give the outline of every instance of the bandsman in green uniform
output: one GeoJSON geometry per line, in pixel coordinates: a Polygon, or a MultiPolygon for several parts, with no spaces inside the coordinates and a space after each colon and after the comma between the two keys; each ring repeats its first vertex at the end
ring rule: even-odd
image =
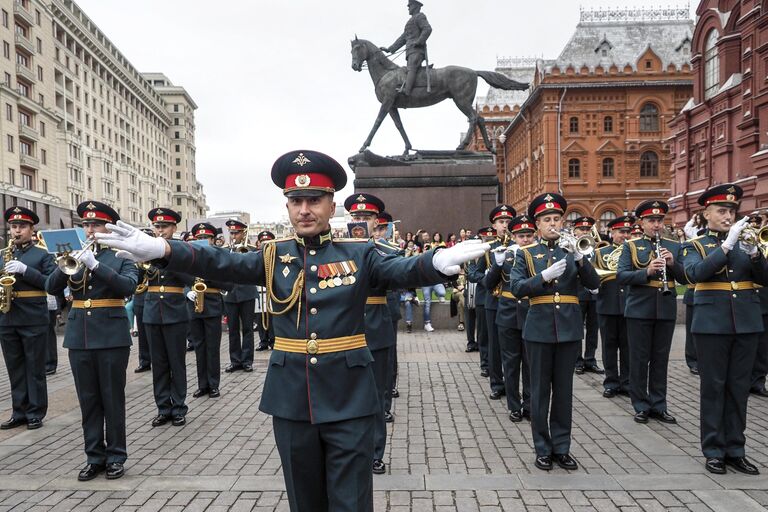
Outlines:
{"type": "MultiPolygon", "coordinates": [[[[580,353],[576,366],[575,373],[580,374],[587,372],[598,374],[605,374],[604,370],[597,364],[596,354],[598,338],[598,319],[596,290],[588,290],[582,286],[578,294],[585,331],[583,342],[583,355],[580,353]]],[[[573,220],[573,232],[576,237],[590,235],[597,221],[593,217],[584,216],[573,220]]],[[[594,253],[588,256],[595,267],[594,253]]],[[[596,243],[601,241],[596,239],[596,243]]]]}

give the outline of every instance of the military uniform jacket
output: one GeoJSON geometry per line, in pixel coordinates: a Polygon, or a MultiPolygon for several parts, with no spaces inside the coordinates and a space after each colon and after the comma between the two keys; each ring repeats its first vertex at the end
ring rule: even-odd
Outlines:
{"type": "Polygon", "coordinates": [[[685,273],[690,281],[699,285],[694,293],[694,305],[691,332],[702,334],[742,334],[762,332],[764,328],[762,318],[759,292],[751,286],[743,286],[745,282],[765,284],[768,277],[768,264],[763,256],[758,252],[758,257],[751,258],[737,246],[726,254],[721,247],[722,242],[714,231],[688,241],[683,246],[682,255],[685,273]],[[722,283],[724,289],[703,289],[707,283],[722,283]]]}
{"type": "MultiPolygon", "coordinates": [[[[27,268],[24,274],[13,274],[16,280],[13,288],[13,292],[26,291],[45,291],[46,278],[55,270],[56,264],[52,256],[45,250],[30,243],[22,247],[13,249],[13,258],[26,264],[27,268]]],[[[49,321],[49,315],[47,305],[47,298],[44,294],[39,297],[14,298],[8,313],[0,313],[0,326],[16,326],[47,325],[49,321]]]]}
{"type": "Polygon", "coordinates": [[[426,52],[426,42],[432,30],[432,29],[424,13],[419,12],[413,15],[406,23],[403,34],[394,42],[390,49],[392,54],[404,45],[406,46],[406,56],[416,52],[426,52]]]}
{"type": "Polygon", "coordinates": [[[760,298],[761,306],[761,312],[763,316],[768,315],[768,289],[764,289],[764,287],[756,284],[758,288],[757,292],[760,298]]]}
{"type": "MultiPolygon", "coordinates": [[[[60,293],[69,285],[74,300],[83,300],[114,299],[122,301],[134,292],[138,281],[138,269],[132,261],[116,257],[114,249],[101,248],[95,256],[99,263],[98,267],[92,271],[85,268],[73,276],[66,275],[58,268],[47,278],[46,291],[53,295],[60,293]],[[84,279],[83,284],[75,284],[84,279]]],[[[123,304],[114,307],[70,308],[63,346],[69,349],[101,349],[131,346],[130,328],[125,307],[123,304]]]]}
{"type": "MultiPolygon", "coordinates": [[[[498,299],[493,294],[493,289],[485,286],[484,282],[487,270],[491,268],[494,262],[490,261],[493,257],[489,251],[484,256],[479,258],[473,262],[469,263],[467,270],[467,277],[470,282],[477,283],[475,298],[475,304],[485,308],[495,310],[497,309],[498,299]]],[[[497,239],[490,243],[491,249],[498,247],[502,243],[497,239]]]]}
{"type": "MultiPolygon", "coordinates": [[[[372,351],[391,347],[396,345],[396,338],[390,312],[390,307],[387,301],[387,289],[370,289],[369,296],[365,309],[365,334],[368,347],[372,351]],[[373,302],[383,302],[381,303],[371,303],[373,302]]],[[[391,257],[403,257],[403,255],[398,247],[391,245],[386,241],[378,240],[374,242],[377,249],[391,257]]]]}
{"type": "Polygon", "coordinates": [[[501,293],[497,300],[497,307],[496,324],[502,327],[523,330],[529,306],[529,302],[527,298],[518,298],[512,293],[511,289],[510,274],[515,262],[515,252],[511,251],[506,251],[503,265],[492,264],[489,271],[486,275],[483,284],[487,289],[492,290],[498,286],[501,281],[501,293]]]}
{"type": "MultiPolygon", "coordinates": [[[[602,280],[596,300],[597,300],[596,308],[598,315],[623,316],[625,311],[626,295],[627,286],[618,284],[615,274],[602,280]]],[[[605,270],[609,270],[606,266],[605,258],[615,250],[623,246],[612,244],[596,249],[594,261],[595,268],[605,270]]]]}
{"type": "MultiPolygon", "coordinates": [[[[577,296],[578,296],[580,302],[588,302],[597,301],[596,296],[589,291],[586,287],[581,287],[578,292],[577,296]]],[[[589,259],[593,266],[596,267],[594,253],[584,257],[589,259]]]]}
{"type": "Polygon", "coordinates": [[[150,271],[150,278],[148,283],[150,287],[173,288],[181,289],[181,292],[157,291],[148,290],[146,293],[143,314],[143,323],[148,324],[159,324],[163,325],[188,322],[189,316],[186,303],[190,302],[187,298],[183,289],[191,286],[194,282],[193,276],[170,271],[153,267],[150,271]]]}
{"type": "Polygon", "coordinates": [[[523,330],[523,339],[527,342],[553,343],[578,341],[582,339],[584,331],[580,306],[577,297],[579,286],[585,286],[591,289],[599,288],[599,278],[587,258],[582,259],[581,264],[575,262],[573,255],[566,252],[555,243],[551,248],[546,240],[518,249],[515,261],[510,273],[511,291],[517,297],[528,297],[531,302],[523,330]],[[563,258],[568,262],[565,272],[558,278],[548,283],[544,281],[541,273],[553,263],[563,258]],[[547,303],[537,304],[538,299],[547,303]],[[571,296],[575,303],[566,298],[571,296]],[[559,302],[555,299],[549,297],[559,297],[559,302]]]}
{"type": "MultiPolygon", "coordinates": [[[[314,339],[320,347],[324,340],[337,340],[365,336],[365,303],[371,289],[393,289],[436,284],[449,279],[432,268],[432,250],[419,256],[405,258],[391,256],[376,248],[373,242],[358,240],[332,240],[328,232],[310,239],[294,238],[274,241],[274,263],[263,256],[267,250],[244,254],[223,253],[212,248],[171,241],[172,254],[165,263],[169,269],[213,279],[225,279],[241,283],[265,285],[267,273],[271,273],[272,291],[279,300],[289,297],[301,272],[304,277],[298,302],[284,314],[271,316],[277,344],[271,355],[260,406],[262,412],[286,419],[316,423],[333,422],[376,414],[380,406],[376,398],[376,385],[370,364],[373,359],[369,348],[365,347],[313,355],[277,349],[282,340],[293,340],[301,346],[314,339]],[[322,278],[317,274],[332,266],[345,268],[355,281],[346,280],[351,284],[321,287],[322,278]]],[[[273,309],[279,312],[286,306],[273,302],[273,309]]]]}
{"type": "MultiPolygon", "coordinates": [[[[256,285],[251,285],[233,284],[231,289],[225,294],[223,299],[224,303],[239,303],[257,299],[258,295],[258,291],[256,285]]],[[[256,247],[248,245],[249,252],[253,252],[257,250],[256,247]]]]}
{"type": "MultiPolygon", "coordinates": [[[[134,307],[143,307],[147,291],[145,291],[140,293],[134,290],[133,299],[133,303],[134,307]]],[[[138,277],[138,286],[143,283],[147,275],[147,273],[142,267],[137,265],[138,277]]]]}
{"type": "Polygon", "coordinates": [[[687,283],[680,260],[680,245],[677,241],[661,238],[661,246],[671,252],[674,257],[674,265],[667,267],[667,278],[671,293],[665,297],[662,292],[660,276],[649,277],[646,271],[647,266],[655,256],[655,240],[646,235],[642,237],[626,241],[622,247],[622,252],[619,261],[616,281],[619,285],[628,286],[626,294],[625,310],[624,314],[626,318],[665,320],[675,320],[677,311],[675,281],[682,283],[687,283]]]}
{"type": "MultiPolygon", "coordinates": [[[[194,319],[220,317],[225,314],[224,307],[224,298],[221,293],[217,292],[204,292],[204,307],[202,312],[198,313],[194,311],[194,302],[187,298],[186,302],[189,319],[194,319]]],[[[227,291],[234,287],[234,284],[220,281],[208,280],[203,280],[209,289],[217,289],[227,291]]],[[[192,290],[192,287],[186,287],[187,291],[192,290]]]]}

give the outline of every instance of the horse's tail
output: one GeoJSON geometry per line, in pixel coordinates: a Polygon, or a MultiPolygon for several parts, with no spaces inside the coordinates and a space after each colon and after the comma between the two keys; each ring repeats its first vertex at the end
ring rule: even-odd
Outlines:
{"type": "Polygon", "coordinates": [[[502,74],[497,72],[483,71],[476,71],[476,74],[484,80],[491,86],[498,89],[507,90],[526,90],[529,88],[529,84],[524,83],[513,80],[502,74]]]}

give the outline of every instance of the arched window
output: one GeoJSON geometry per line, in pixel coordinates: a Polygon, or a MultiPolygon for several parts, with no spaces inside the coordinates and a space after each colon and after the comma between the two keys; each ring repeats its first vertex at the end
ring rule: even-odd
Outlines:
{"type": "Polygon", "coordinates": [[[579,131],[579,118],[577,117],[571,117],[569,121],[569,129],[570,133],[578,133],[579,131]]]}
{"type": "Polygon", "coordinates": [[[717,45],[719,34],[716,29],[711,29],[706,38],[704,50],[704,98],[708,99],[717,94],[720,85],[719,59],[717,45]]]}
{"type": "Polygon", "coordinates": [[[640,160],[640,177],[658,177],[659,160],[658,156],[655,152],[651,151],[647,151],[642,154],[640,160]]]}
{"type": "Polygon", "coordinates": [[[568,174],[569,178],[580,178],[580,160],[575,158],[569,160],[568,165],[568,174]]]}
{"type": "Polygon", "coordinates": [[[639,126],[640,132],[655,132],[659,131],[659,111],[657,106],[652,103],[645,103],[640,110],[640,124],[639,126]]]}
{"type": "Polygon", "coordinates": [[[566,225],[571,226],[572,226],[576,219],[577,219],[583,216],[582,212],[572,210],[567,214],[566,219],[566,225]]]}
{"type": "Polygon", "coordinates": [[[606,211],[602,213],[599,219],[599,224],[598,228],[601,233],[605,233],[606,231],[607,224],[611,221],[617,218],[618,214],[610,210],[606,210],[606,211]]]}
{"type": "Polygon", "coordinates": [[[604,158],[602,162],[602,176],[605,178],[612,178],[615,176],[614,169],[614,158],[604,158]]]}
{"type": "Polygon", "coordinates": [[[604,118],[604,124],[603,131],[606,133],[612,133],[613,131],[613,120],[612,116],[607,116],[605,117],[604,118]]]}

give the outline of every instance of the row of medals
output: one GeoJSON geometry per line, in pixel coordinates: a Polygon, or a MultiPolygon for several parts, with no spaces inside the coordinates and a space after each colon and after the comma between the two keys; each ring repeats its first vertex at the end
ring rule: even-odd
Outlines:
{"type": "Polygon", "coordinates": [[[351,275],[350,276],[338,277],[340,276],[333,277],[329,277],[323,280],[319,280],[318,286],[320,289],[333,288],[340,286],[345,286],[354,284],[356,282],[356,278],[351,275]]]}

